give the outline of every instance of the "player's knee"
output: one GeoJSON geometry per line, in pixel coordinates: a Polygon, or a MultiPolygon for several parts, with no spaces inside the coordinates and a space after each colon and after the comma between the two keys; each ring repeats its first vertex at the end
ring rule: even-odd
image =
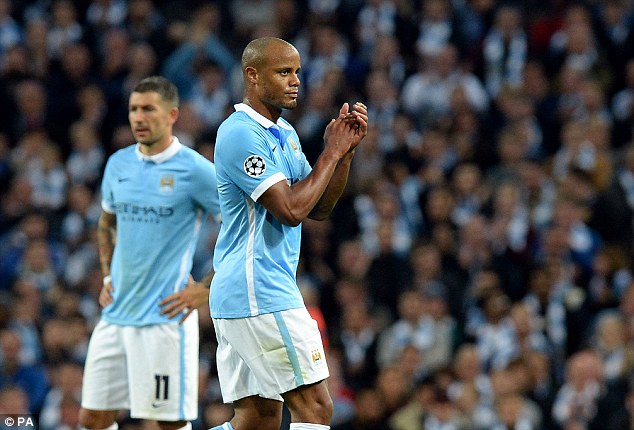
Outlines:
{"type": "Polygon", "coordinates": [[[99,430],[108,428],[115,422],[117,411],[98,411],[81,408],[79,414],[79,423],[82,428],[93,430],[99,430]]]}

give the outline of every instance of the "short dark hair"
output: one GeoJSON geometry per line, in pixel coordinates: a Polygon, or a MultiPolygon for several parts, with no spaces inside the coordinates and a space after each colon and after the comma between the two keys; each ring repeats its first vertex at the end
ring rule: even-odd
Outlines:
{"type": "Polygon", "coordinates": [[[143,93],[148,92],[155,92],[159,94],[163,100],[177,107],[179,106],[179,96],[177,87],[169,80],[161,76],[151,76],[141,80],[134,88],[133,92],[143,93]]]}

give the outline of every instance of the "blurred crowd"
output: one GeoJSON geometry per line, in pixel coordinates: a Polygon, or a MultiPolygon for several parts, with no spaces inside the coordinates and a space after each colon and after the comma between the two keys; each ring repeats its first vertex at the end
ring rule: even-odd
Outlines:
{"type": "MultiPolygon", "coordinates": [[[[237,0],[230,2],[146,0],[0,0],[0,413],[39,413],[41,429],[74,429],[77,425],[83,366],[89,334],[99,317],[98,295],[102,282],[94,233],[100,210],[100,179],[107,156],[134,142],[126,119],[129,92],[141,78],[159,73],[177,84],[181,97],[180,117],[173,133],[212,160],[216,128],[242,98],[240,54],[248,40],[267,35],[284,38],[298,47],[302,62],[301,106],[284,114],[296,127],[310,163],[321,153],[323,129],[344,102],[365,101],[372,122],[369,134],[356,153],[345,194],[328,222],[306,222],[298,282],[328,345],[329,387],[335,404],[332,430],[622,430],[634,428],[634,8],[633,0],[542,1],[444,0],[237,0]]],[[[226,421],[232,410],[221,402],[214,361],[215,337],[207,309],[201,309],[200,417],[193,428],[205,429],[226,421]]],[[[193,275],[198,280],[210,267],[218,225],[209,220],[197,248],[193,275]]],[[[122,415],[121,429],[152,428],[122,415]]]]}

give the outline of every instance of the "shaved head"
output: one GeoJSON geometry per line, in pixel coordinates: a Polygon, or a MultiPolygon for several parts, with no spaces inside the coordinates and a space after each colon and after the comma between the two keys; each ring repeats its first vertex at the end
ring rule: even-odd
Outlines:
{"type": "Polygon", "coordinates": [[[242,55],[241,64],[242,71],[244,73],[247,67],[253,67],[258,70],[265,62],[268,57],[267,54],[268,49],[271,44],[275,44],[279,46],[286,46],[295,49],[293,45],[286,41],[275,37],[263,37],[251,41],[245,48],[242,55]]]}
{"type": "Polygon", "coordinates": [[[300,83],[299,74],[301,67],[300,54],[294,46],[285,40],[273,37],[263,37],[251,41],[244,49],[241,61],[241,65],[245,87],[244,102],[266,117],[275,121],[279,118],[283,109],[293,109],[297,106],[298,90],[300,83]]]}

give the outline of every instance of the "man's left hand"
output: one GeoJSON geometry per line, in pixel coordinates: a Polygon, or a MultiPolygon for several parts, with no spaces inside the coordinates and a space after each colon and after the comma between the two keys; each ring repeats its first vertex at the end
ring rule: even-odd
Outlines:
{"type": "Polygon", "coordinates": [[[185,310],[185,313],[180,320],[178,324],[182,324],[193,311],[195,309],[209,302],[209,289],[201,283],[196,283],[190,274],[187,285],[184,289],[167,297],[160,302],[160,306],[162,306],[161,315],[166,315],[170,318],[174,318],[185,310]]]}

